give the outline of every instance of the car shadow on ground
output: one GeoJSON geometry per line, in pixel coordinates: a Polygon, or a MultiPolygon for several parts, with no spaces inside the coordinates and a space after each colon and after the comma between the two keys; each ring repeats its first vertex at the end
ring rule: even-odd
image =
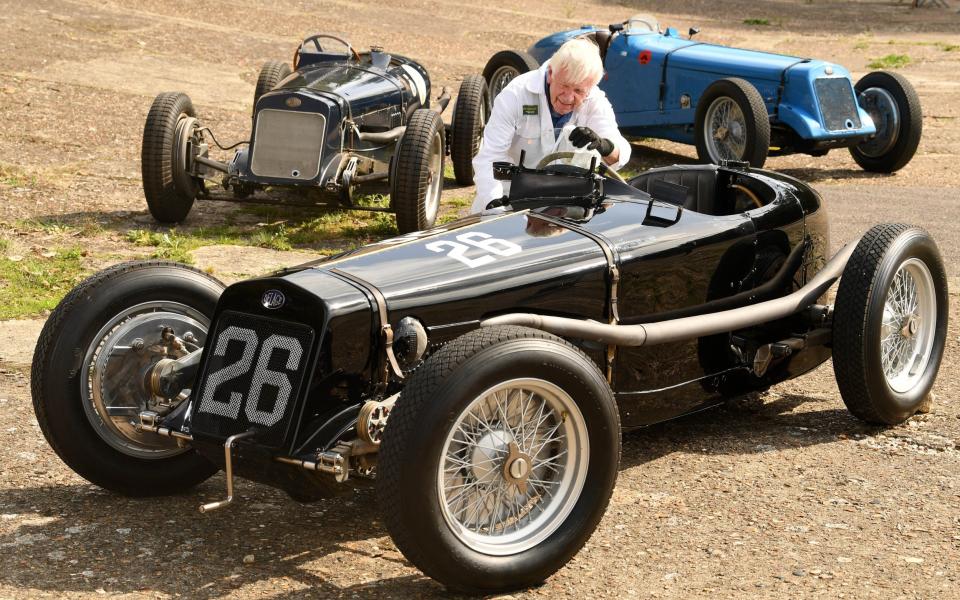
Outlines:
{"type": "Polygon", "coordinates": [[[746,455],[832,443],[844,438],[872,434],[879,430],[856,419],[841,406],[835,406],[833,401],[807,396],[788,394],[766,403],[756,409],[747,409],[721,405],[689,416],[624,433],[621,469],[641,465],[674,452],[684,452],[693,454],[746,455]],[[815,405],[823,405],[822,409],[810,410],[815,405]]]}
{"type": "MultiPolygon", "coordinates": [[[[443,594],[443,587],[426,577],[411,573],[405,560],[387,540],[371,486],[354,490],[344,497],[298,505],[278,490],[239,480],[233,506],[200,516],[197,505],[224,496],[224,477],[219,474],[189,494],[153,499],[125,498],[85,484],[0,490],[0,509],[5,519],[22,518],[19,528],[0,537],[0,563],[8,566],[0,580],[15,588],[57,593],[89,592],[186,594],[197,599],[212,599],[244,589],[248,593],[269,589],[272,598],[413,597],[443,594]],[[345,563],[348,554],[350,569],[338,574],[336,567],[345,563]],[[253,554],[255,562],[245,565],[243,557],[253,554]]],[[[873,431],[834,405],[811,411],[809,405],[827,405],[823,398],[784,394],[753,413],[721,408],[625,434],[621,469],[631,468],[676,452],[743,455],[829,443],[843,437],[873,431]]]]}

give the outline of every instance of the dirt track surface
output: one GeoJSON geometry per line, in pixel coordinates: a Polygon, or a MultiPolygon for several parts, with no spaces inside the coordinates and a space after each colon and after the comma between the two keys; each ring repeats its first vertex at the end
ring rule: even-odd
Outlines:
{"type": "MultiPolygon", "coordinates": [[[[813,182],[826,197],[835,246],[859,236],[875,221],[906,221],[924,225],[936,236],[945,257],[952,291],[948,340],[933,411],[889,430],[865,426],[845,412],[829,366],[772,390],[758,414],[720,409],[624,436],[620,479],[606,516],[582,553],[543,586],[514,597],[960,597],[960,215],[958,53],[935,44],[960,44],[960,14],[938,8],[910,10],[907,2],[647,2],[642,9],[681,31],[698,24],[706,41],[834,60],[862,76],[871,58],[905,52],[914,62],[902,71],[918,88],[924,109],[924,139],[911,165],[893,177],[862,173],[844,150],[822,157],[774,157],[767,165],[813,182]],[[766,18],[770,27],[741,25],[744,18],[766,18]]],[[[0,166],[32,177],[30,184],[0,187],[0,223],[32,218],[89,219],[109,224],[85,243],[106,264],[126,258],[112,253],[118,230],[149,223],[139,183],[139,147],[143,121],[153,95],[173,88],[189,92],[203,120],[224,140],[245,137],[255,77],[263,60],[287,58],[300,37],[315,30],[346,34],[361,48],[375,43],[424,61],[437,84],[455,88],[461,76],[479,71],[491,53],[506,47],[522,48],[549,32],[582,24],[621,21],[639,9],[618,3],[426,1],[257,2],[87,1],[2,2],[0,6],[0,166]]],[[[240,481],[235,506],[202,516],[196,506],[224,496],[224,477],[218,475],[187,496],[145,500],[126,499],[100,490],[74,475],[48,448],[33,417],[29,391],[29,357],[42,320],[0,323],[0,514],[0,598],[65,597],[197,598],[430,597],[445,592],[402,559],[381,525],[370,491],[304,506],[267,487],[240,481]]],[[[693,148],[657,141],[634,149],[638,168],[691,160],[693,148]]],[[[215,223],[236,207],[199,202],[190,219],[215,223]]],[[[446,197],[471,195],[471,187],[445,191],[446,197]]]]}

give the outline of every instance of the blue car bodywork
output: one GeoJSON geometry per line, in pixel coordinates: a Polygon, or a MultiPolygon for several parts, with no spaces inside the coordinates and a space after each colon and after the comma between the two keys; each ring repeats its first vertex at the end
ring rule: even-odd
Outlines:
{"type": "MultiPolygon", "coordinates": [[[[859,107],[849,72],[841,66],[828,62],[727,47],[682,38],[673,27],[663,33],[623,31],[612,37],[604,60],[606,75],[600,84],[613,106],[621,129],[629,136],[662,138],[689,144],[694,144],[694,119],[697,102],[711,83],[724,77],[739,77],[751,83],[761,95],[771,121],[771,150],[813,152],[858,142],[875,133],[876,128],[869,114],[859,107]]],[[[553,34],[540,40],[527,52],[542,65],[566,40],[606,30],[586,25],[582,28],[553,34]]]]}

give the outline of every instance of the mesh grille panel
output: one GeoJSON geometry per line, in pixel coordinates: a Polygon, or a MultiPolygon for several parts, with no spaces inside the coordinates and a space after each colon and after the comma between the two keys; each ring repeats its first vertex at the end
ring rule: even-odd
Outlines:
{"type": "Polygon", "coordinates": [[[309,180],[315,178],[319,173],[325,129],[325,116],[318,113],[297,112],[271,109],[265,109],[258,113],[254,137],[254,146],[252,150],[251,171],[257,176],[301,180],[309,180]]]}
{"type": "Polygon", "coordinates": [[[314,333],[310,326],[230,311],[225,311],[217,321],[214,336],[209,337],[207,362],[196,393],[197,403],[193,410],[191,428],[193,432],[221,439],[255,428],[261,431],[256,443],[277,448],[283,443],[300,394],[314,333]]]}
{"type": "Polygon", "coordinates": [[[820,78],[815,81],[815,88],[825,127],[829,131],[839,131],[861,127],[860,121],[852,88],[848,80],[844,77],[836,77],[832,78],[820,78]]]}

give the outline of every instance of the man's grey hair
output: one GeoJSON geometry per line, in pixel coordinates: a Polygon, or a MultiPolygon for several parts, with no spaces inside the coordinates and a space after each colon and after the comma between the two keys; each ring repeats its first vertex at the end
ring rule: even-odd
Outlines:
{"type": "Polygon", "coordinates": [[[550,59],[549,64],[553,71],[554,75],[562,71],[564,80],[568,83],[576,85],[587,81],[591,87],[599,82],[603,74],[603,66],[598,47],[592,41],[582,38],[575,38],[564,43],[550,59]]]}

